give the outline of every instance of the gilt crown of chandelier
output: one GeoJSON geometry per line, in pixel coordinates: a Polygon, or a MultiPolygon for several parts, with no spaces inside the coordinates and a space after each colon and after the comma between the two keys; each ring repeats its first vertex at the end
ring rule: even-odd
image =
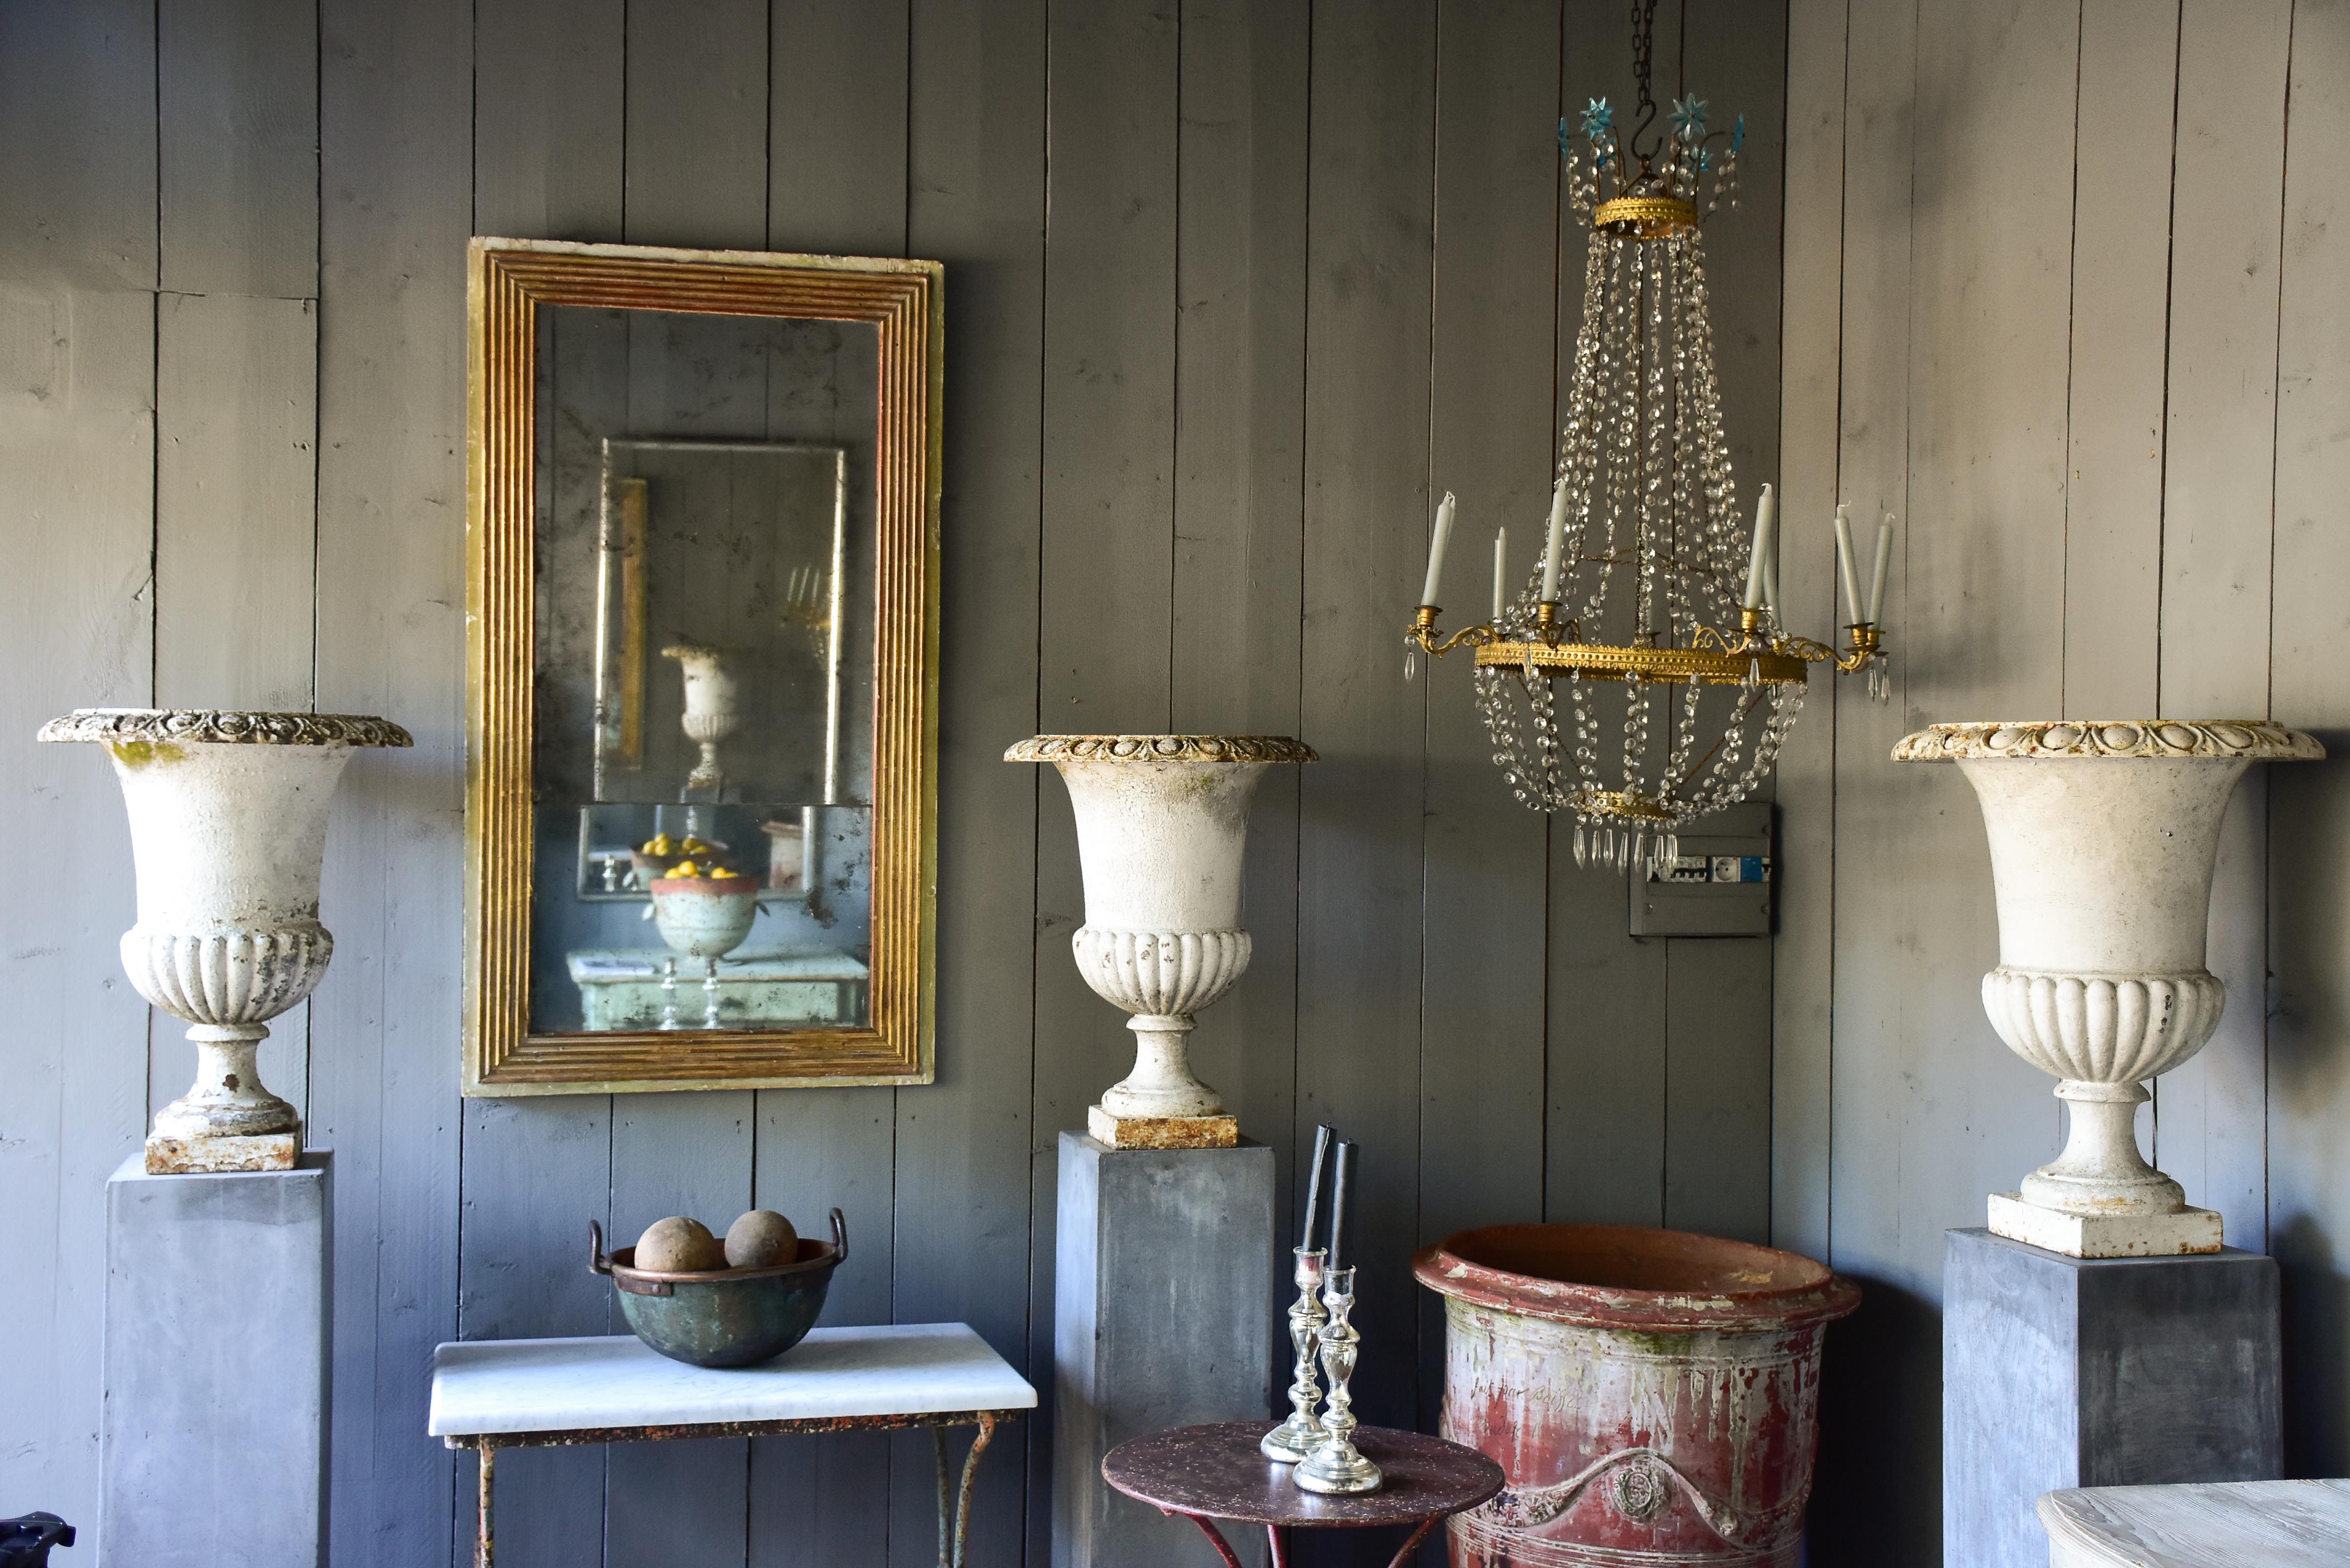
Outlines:
{"type": "Polygon", "coordinates": [[[1751,537],[1740,524],[1723,432],[1700,225],[1734,194],[1743,116],[1729,132],[1707,130],[1707,105],[1692,94],[1673,103],[1667,130],[1648,136],[1659,109],[1649,94],[1648,49],[1655,0],[1634,0],[1633,25],[1638,122],[1625,135],[1606,99],[1592,99],[1576,126],[1559,122],[1570,203],[1592,225],[1583,304],[1544,551],[1513,597],[1507,597],[1507,529],[1496,534],[1491,619],[1442,636],[1436,594],[1457,504],[1448,492],[1437,510],[1422,601],[1406,634],[1406,679],[1420,653],[1473,648],[1475,697],[1499,765],[1520,803],[1546,813],[1573,812],[1576,861],[1651,871],[1678,860],[1681,827],[1748,796],[1771,767],[1801,705],[1811,662],[1866,674],[1872,697],[1889,691],[1879,620],[1894,519],[1881,522],[1869,595],[1862,597],[1845,505],[1837,506],[1835,530],[1848,614],[1846,650],[1789,635],[1781,620],[1776,579],[1775,498],[1762,486],[1751,537]]]}

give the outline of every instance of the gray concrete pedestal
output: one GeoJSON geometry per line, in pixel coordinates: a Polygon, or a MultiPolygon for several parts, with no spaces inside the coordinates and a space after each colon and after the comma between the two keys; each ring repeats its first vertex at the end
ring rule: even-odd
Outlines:
{"type": "Polygon", "coordinates": [[[2272,1480],[2282,1473],[2278,1269],[2272,1259],[2240,1251],[2157,1258],[2075,1259],[1973,1229],[1948,1231],[1944,1290],[1944,1563],[1971,1568],[2044,1568],[2049,1539],[2033,1511],[2041,1493],[2074,1487],[2272,1480]]]}
{"type": "Polygon", "coordinates": [[[99,1568],[317,1568],[327,1561],[327,1458],[329,1371],[329,1155],[310,1150],[294,1170],[150,1176],[135,1152],[108,1182],[99,1568]]]}
{"type": "Polygon", "coordinates": [[[1112,1492],[1100,1478],[1101,1458],[1120,1441],[1164,1428],[1201,1422],[1269,1418],[1274,1338],[1274,1159],[1272,1148],[1246,1142],[1231,1148],[1112,1149],[1080,1132],[1060,1134],[1055,1290],[1052,1563],[1058,1568],[1154,1568],[1191,1560],[1205,1551],[1194,1526],[1112,1492]]]}

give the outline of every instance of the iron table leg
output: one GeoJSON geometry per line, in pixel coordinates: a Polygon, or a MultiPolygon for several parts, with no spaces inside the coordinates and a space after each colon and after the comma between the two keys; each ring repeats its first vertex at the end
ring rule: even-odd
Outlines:
{"type": "Polygon", "coordinates": [[[962,1471],[955,1512],[951,1561],[945,1568],[965,1568],[969,1518],[977,1467],[983,1453],[992,1441],[996,1421],[992,1414],[982,1413],[962,1471]]]}
{"type": "Polygon", "coordinates": [[[1415,1551],[1432,1528],[1445,1516],[1441,1515],[1431,1515],[1421,1521],[1410,1536],[1391,1560],[1389,1568],[1405,1568],[1411,1559],[1415,1551]]]}
{"type": "MultiPolygon", "coordinates": [[[[1189,1519],[1205,1535],[1229,1568],[1245,1568],[1210,1517],[1197,1514],[1184,1513],[1180,1516],[1189,1519]]],[[[1162,1513],[1174,1514],[1176,1510],[1161,1509],[1162,1513]]]]}
{"type": "Polygon", "coordinates": [[[1265,1528],[1269,1544],[1272,1568],[1287,1568],[1288,1563],[1285,1535],[1280,1527],[1269,1523],[1265,1528]]]}
{"type": "Polygon", "coordinates": [[[476,1551],[474,1556],[475,1568],[494,1568],[494,1446],[485,1442],[478,1446],[478,1514],[476,1551]]]}

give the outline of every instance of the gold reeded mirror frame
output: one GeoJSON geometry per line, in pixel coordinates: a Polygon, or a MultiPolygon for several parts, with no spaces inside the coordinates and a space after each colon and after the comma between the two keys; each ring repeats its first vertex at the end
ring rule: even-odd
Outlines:
{"type": "Polygon", "coordinates": [[[473,238],[468,265],[468,753],[464,1094],[489,1096],[665,1090],[929,1083],[933,1078],[936,692],[943,268],[937,263],[473,238]],[[866,322],[879,329],[872,924],[868,1027],[760,1031],[533,1034],[527,1033],[533,844],[536,313],[542,305],[866,322]]]}

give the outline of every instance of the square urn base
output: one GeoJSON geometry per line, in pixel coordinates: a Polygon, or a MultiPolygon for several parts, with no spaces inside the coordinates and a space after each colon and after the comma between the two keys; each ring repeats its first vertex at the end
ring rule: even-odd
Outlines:
{"type": "Polygon", "coordinates": [[[1098,1142],[1110,1148],[1171,1148],[1232,1147],[1238,1145],[1237,1119],[1230,1115],[1177,1117],[1120,1117],[1096,1105],[1087,1108],[1088,1132],[1098,1142]]]}
{"type": "Polygon", "coordinates": [[[285,1171],[296,1168],[301,1151],[301,1134],[298,1130],[275,1134],[213,1137],[183,1139],[150,1136],[144,1145],[144,1169],[150,1175],[209,1174],[261,1171],[285,1171]]]}
{"type": "Polygon", "coordinates": [[[2223,1246],[2223,1220],[2219,1212],[2189,1207],[2171,1215],[2083,1217],[2027,1203],[2018,1193],[1999,1193],[1989,1197],[1988,1230],[1993,1234],[2074,1258],[2162,1257],[2217,1253],[2223,1246]]]}

